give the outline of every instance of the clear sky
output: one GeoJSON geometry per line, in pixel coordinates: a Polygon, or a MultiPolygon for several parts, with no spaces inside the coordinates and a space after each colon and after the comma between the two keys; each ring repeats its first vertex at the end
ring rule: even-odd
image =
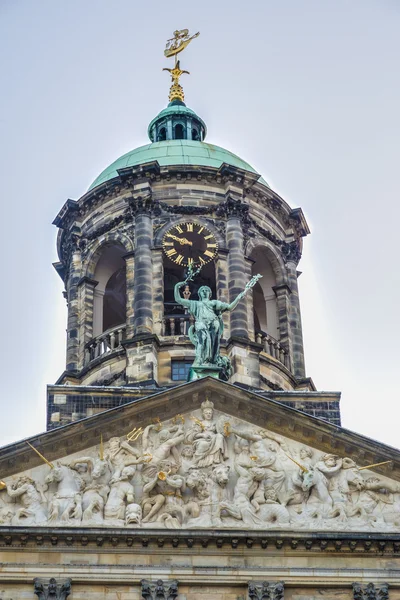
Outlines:
{"type": "Polygon", "coordinates": [[[169,76],[161,70],[169,64],[163,55],[164,43],[174,30],[186,27],[201,34],[182,55],[182,67],[192,72],[183,81],[187,103],[208,123],[208,141],[233,151],[254,166],[293,207],[301,206],[313,233],[305,241],[299,284],[301,296],[307,372],[320,390],[342,390],[342,425],[399,448],[399,275],[400,3],[396,0],[270,0],[181,2],[117,0],[0,0],[0,57],[2,92],[0,96],[1,253],[2,261],[1,310],[2,319],[0,444],[4,444],[45,430],[45,384],[54,382],[64,369],[66,312],[62,282],[50,264],[56,260],[56,228],[50,224],[67,198],[78,199],[104,167],[126,152],[147,142],[147,124],[168,103],[169,76]]]}

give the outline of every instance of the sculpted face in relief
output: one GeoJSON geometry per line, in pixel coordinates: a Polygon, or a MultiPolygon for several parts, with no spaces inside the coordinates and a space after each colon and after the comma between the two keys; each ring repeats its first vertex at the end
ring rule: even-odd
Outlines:
{"type": "Polygon", "coordinates": [[[205,398],[199,409],[188,415],[177,415],[168,422],[148,424],[134,440],[126,436],[111,438],[101,452],[97,447],[54,464],[49,463],[5,480],[6,488],[0,492],[0,521],[2,525],[30,526],[158,528],[177,529],[193,528],[308,529],[317,530],[400,531],[400,484],[362,469],[350,458],[326,454],[240,420],[215,411],[213,403],[205,398]]]}

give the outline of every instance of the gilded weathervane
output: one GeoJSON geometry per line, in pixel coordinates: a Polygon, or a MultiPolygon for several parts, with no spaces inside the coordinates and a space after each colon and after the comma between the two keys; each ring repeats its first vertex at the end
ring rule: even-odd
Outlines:
{"type": "Polygon", "coordinates": [[[170,103],[174,100],[184,101],[184,94],[183,89],[179,82],[179,79],[182,74],[190,74],[189,71],[183,70],[180,69],[180,62],[177,58],[177,55],[185,49],[193,39],[199,36],[199,32],[191,36],[190,37],[188,29],[176,30],[174,33],[174,37],[168,40],[163,54],[168,58],[175,56],[175,64],[173,69],[165,68],[163,70],[167,71],[171,74],[172,84],[170,90],[169,99],[170,103]]]}

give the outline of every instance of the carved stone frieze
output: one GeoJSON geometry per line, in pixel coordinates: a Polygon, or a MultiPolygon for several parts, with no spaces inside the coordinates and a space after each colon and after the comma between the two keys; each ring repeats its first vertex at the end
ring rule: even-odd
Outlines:
{"type": "Polygon", "coordinates": [[[129,198],[128,202],[129,206],[129,210],[133,218],[140,214],[146,214],[150,216],[158,216],[161,214],[162,210],[158,201],[153,200],[152,196],[153,195],[149,194],[145,196],[138,196],[129,198]]]}
{"type": "MultiPolygon", "coordinates": [[[[194,529],[244,529],[262,532],[277,530],[383,532],[400,533],[400,483],[360,468],[352,457],[327,454],[266,429],[216,410],[213,403],[206,398],[196,409],[161,422],[158,418],[150,423],[138,423],[110,438],[104,447],[93,447],[64,458],[51,466],[46,464],[5,479],[6,486],[0,493],[0,522],[2,526],[63,528],[106,527],[177,530],[194,529]]],[[[357,539],[348,545],[351,552],[357,550],[357,539]]],[[[304,544],[313,545],[313,539],[304,544]]]]}
{"type": "Polygon", "coordinates": [[[289,243],[284,241],[280,239],[275,235],[271,232],[262,227],[252,219],[252,226],[264,237],[270,241],[281,250],[283,258],[286,263],[293,260],[297,265],[301,258],[301,253],[299,243],[297,239],[289,243]]]}
{"type": "Polygon", "coordinates": [[[54,578],[50,578],[48,582],[40,578],[34,578],[34,593],[38,598],[40,600],[65,600],[71,593],[71,579],[63,580],[62,582],[58,581],[54,578]]]}
{"type": "Polygon", "coordinates": [[[163,211],[169,213],[183,215],[212,215],[215,209],[213,206],[209,207],[205,207],[194,205],[171,205],[164,202],[160,202],[159,204],[163,211]]]}
{"type": "Polygon", "coordinates": [[[383,584],[375,585],[372,582],[367,584],[353,583],[353,600],[389,600],[389,591],[388,584],[384,583],[383,584]]]}
{"type": "Polygon", "coordinates": [[[284,596],[284,583],[282,582],[272,583],[264,581],[262,582],[248,582],[248,598],[251,600],[283,600],[284,596]]]}
{"type": "Polygon", "coordinates": [[[178,580],[173,580],[165,581],[163,580],[151,581],[144,579],[141,582],[141,595],[144,600],[175,600],[178,595],[178,580]]]}
{"type": "Polygon", "coordinates": [[[301,252],[297,241],[293,241],[289,243],[284,242],[281,247],[282,254],[284,259],[285,263],[293,262],[297,265],[301,258],[301,252]]]}

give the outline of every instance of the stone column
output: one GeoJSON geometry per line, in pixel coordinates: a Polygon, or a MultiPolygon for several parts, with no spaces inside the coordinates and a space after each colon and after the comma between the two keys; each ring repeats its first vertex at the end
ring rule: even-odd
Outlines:
{"type": "Polygon", "coordinates": [[[305,370],[304,351],[302,329],[300,306],[297,279],[297,263],[293,260],[289,260],[286,264],[288,276],[288,283],[291,291],[290,298],[290,303],[289,322],[291,331],[293,359],[292,367],[294,374],[297,378],[305,378],[305,370]]]}
{"type": "MultiPolygon", "coordinates": [[[[247,328],[248,336],[250,340],[255,341],[254,317],[253,296],[253,292],[251,291],[247,293],[245,298],[247,314],[247,328]]],[[[245,264],[246,274],[245,278],[247,283],[252,277],[252,267],[254,263],[252,259],[245,257],[245,264]]]]}
{"type": "Polygon", "coordinates": [[[152,254],[151,250],[153,234],[151,213],[147,205],[141,205],[137,210],[135,224],[135,257],[134,280],[134,335],[152,333],[153,327],[152,302],[152,254]]]}
{"type": "Polygon", "coordinates": [[[291,290],[287,284],[282,284],[273,288],[274,292],[276,296],[279,328],[280,341],[283,346],[287,348],[289,355],[289,361],[290,363],[288,368],[293,372],[293,352],[291,331],[289,322],[291,302],[290,300],[291,290]]]}
{"type": "Polygon", "coordinates": [[[79,297],[79,362],[78,366],[80,370],[85,366],[85,345],[93,339],[93,313],[95,288],[99,282],[84,276],[78,283],[79,297]]]}
{"type": "Polygon", "coordinates": [[[164,277],[163,260],[162,247],[152,249],[152,273],[153,282],[152,291],[153,327],[153,332],[160,337],[162,334],[164,311],[164,277]]]}
{"type": "MultiPolygon", "coordinates": [[[[246,284],[246,269],[244,257],[243,242],[243,234],[240,217],[236,215],[238,214],[233,210],[228,212],[228,217],[226,230],[228,253],[228,276],[229,302],[232,302],[236,297],[244,288],[246,284]]],[[[248,338],[248,331],[246,299],[242,299],[239,303],[235,310],[231,312],[230,325],[230,336],[235,337],[248,338]]]]}
{"type": "Polygon", "coordinates": [[[122,343],[126,350],[127,358],[126,376],[128,384],[138,383],[151,386],[158,383],[158,339],[153,330],[153,288],[152,246],[153,240],[152,217],[153,212],[157,213],[157,204],[152,201],[150,189],[147,185],[148,194],[144,197],[138,197],[130,199],[130,209],[135,218],[135,240],[133,286],[131,290],[131,298],[133,295],[133,310],[130,314],[131,330],[133,327],[133,337],[127,338],[122,343]]]}
{"type": "Polygon", "coordinates": [[[126,265],[126,335],[126,339],[131,339],[134,334],[134,278],[135,256],[135,252],[130,252],[124,256],[125,261],[126,265]]]}
{"type": "Polygon", "coordinates": [[[65,600],[71,593],[71,579],[67,579],[57,580],[54,578],[50,578],[48,581],[41,578],[34,578],[34,594],[37,595],[39,600],[65,600]]]}
{"type": "Polygon", "coordinates": [[[69,273],[67,287],[68,316],[67,327],[67,341],[66,364],[66,371],[75,372],[78,370],[79,358],[79,304],[78,283],[80,279],[81,271],[81,255],[80,251],[77,247],[77,241],[76,236],[71,235],[71,239],[72,253],[69,266],[69,273]]]}
{"type": "MultiPolygon", "coordinates": [[[[216,296],[219,301],[227,302],[229,298],[228,279],[228,251],[224,249],[219,249],[218,257],[215,264],[216,274],[216,296]]],[[[224,323],[223,339],[227,340],[230,336],[230,322],[229,313],[226,312],[222,314],[223,323],[224,323]]]]}

